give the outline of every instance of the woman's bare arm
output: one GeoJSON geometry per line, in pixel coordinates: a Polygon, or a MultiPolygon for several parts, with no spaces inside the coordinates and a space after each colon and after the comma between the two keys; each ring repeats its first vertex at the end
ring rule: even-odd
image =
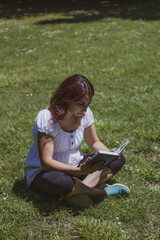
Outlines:
{"type": "Polygon", "coordinates": [[[98,150],[111,151],[111,150],[106,147],[99,139],[96,132],[94,125],[93,123],[92,125],[85,129],[84,133],[84,137],[86,141],[86,142],[93,152],[97,152],[98,150]]]}

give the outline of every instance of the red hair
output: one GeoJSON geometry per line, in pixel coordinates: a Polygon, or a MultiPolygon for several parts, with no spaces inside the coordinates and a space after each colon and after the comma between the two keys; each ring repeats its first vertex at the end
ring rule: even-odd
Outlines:
{"type": "Polygon", "coordinates": [[[50,101],[50,105],[49,109],[51,112],[53,116],[52,120],[55,122],[59,119],[62,120],[64,117],[66,113],[68,105],[68,103],[76,101],[82,97],[83,95],[88,94],[91,96],[95,95],[94,94],[94,89],[92,85],[89,80],[85,77],[79,74],[76,74],[69,77],[61,83],[61,84],[57,90],[52,96],[50,101]]]}

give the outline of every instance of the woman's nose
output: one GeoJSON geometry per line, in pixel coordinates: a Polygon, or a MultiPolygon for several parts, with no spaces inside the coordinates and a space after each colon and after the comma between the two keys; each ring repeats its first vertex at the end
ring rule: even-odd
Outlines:
{"type": "Polygon", "coordinates": [[[83,109],[84,112],[88,111],[87,110],[87,106],[84,106],[83,109]]]}

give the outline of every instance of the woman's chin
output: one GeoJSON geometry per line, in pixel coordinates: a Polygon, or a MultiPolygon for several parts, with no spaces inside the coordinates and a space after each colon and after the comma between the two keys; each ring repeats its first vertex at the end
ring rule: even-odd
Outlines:
{"type": "Polygon", "coordinates": [[[77,112],[76,117],[80,117],[78,118],[83,117],[84,117],[84,113],[78,113],[77,112]]]}

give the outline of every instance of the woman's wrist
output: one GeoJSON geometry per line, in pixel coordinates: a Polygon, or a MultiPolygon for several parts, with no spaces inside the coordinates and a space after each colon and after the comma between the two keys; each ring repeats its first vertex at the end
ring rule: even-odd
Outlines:
{"type": "Polygon", "coordinates": [[[79,175],[85,174],[82,169],[81,166],[76,168],[77,172],[76,174],[79,175]]]}

